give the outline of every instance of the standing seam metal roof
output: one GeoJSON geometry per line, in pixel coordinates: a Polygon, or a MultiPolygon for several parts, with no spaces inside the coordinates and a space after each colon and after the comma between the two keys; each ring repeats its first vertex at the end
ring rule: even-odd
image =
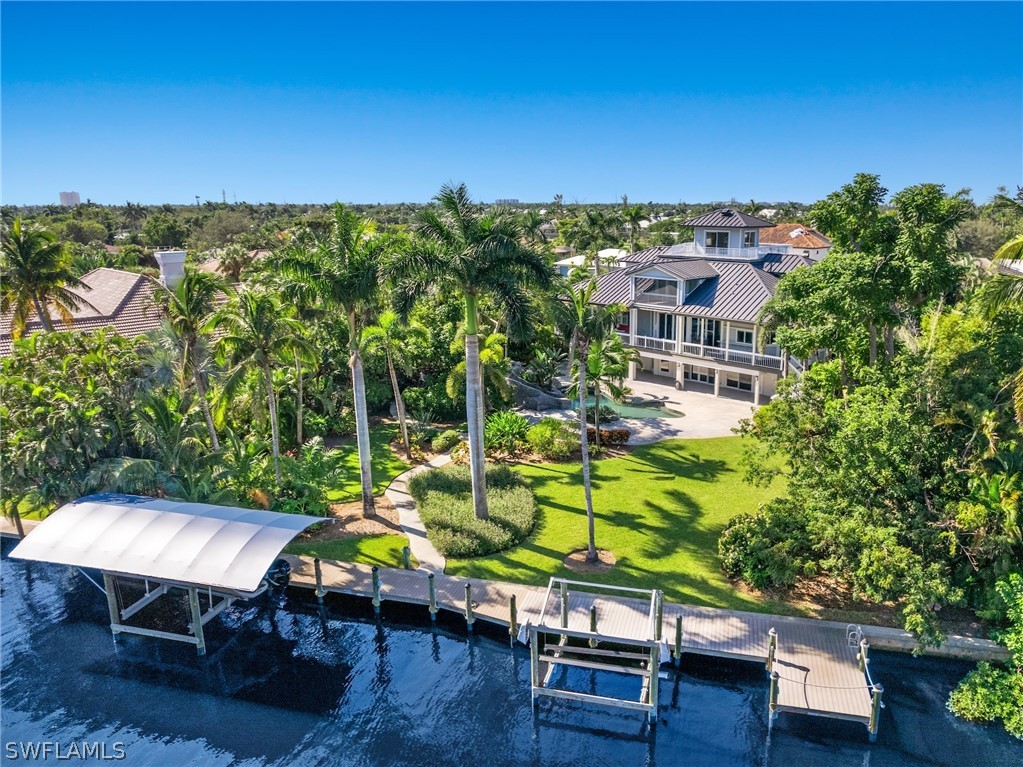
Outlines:
{"type": "Polygon", "coordinates": [[[682,226],[699,227],[744,228],[767,228],[775,226],[773,223],[730,208],[724,208],[707,213],[695,218],[682,222],[682,226]]]}

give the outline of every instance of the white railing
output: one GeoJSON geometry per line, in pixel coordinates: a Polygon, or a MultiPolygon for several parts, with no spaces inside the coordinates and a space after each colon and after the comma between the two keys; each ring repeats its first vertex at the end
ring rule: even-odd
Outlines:
{"type": "Polygon", "coordinates": [[[675,246],[672,250],[674,254],[702,257],[711,257],[744,260],[755,260],[772,253],[789,253],[791,248],[790,244],[777,245],[763,245],[751,247],[734,248],[708,247],[695,242],[689,242],[675,246]]]}
{"type": "Polygon", "coordinates": [[[783,366],[783,358],[779,356],[769,355],[735,349],[683,342],[679,346],[680,353],[686,355],[765,368],[776,370],[781,370],[783,366]]]}
{"type": "Polygon", "coordinates": [[[631,345],[640,348],[644,348],[675,353],[677,350],[677,342],[673,339],[660,338],[637,335],[632,338],[631,345]]]}
{"type": "Polygon", "coordinates": [[[673,295],[667,295],[656,293],[638,293],[635,297],[635,303],[638,305],[649,305],[661,307],[676,307],[679,303],[679,298],[677,292],[673,295]]]}

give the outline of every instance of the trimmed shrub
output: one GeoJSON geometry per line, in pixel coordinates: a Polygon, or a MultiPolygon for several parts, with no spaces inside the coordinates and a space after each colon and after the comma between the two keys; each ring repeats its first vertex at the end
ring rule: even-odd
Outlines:
{"type": "Polygon", "coordinates": [[[529,426],[528,420],[522,415],[509,411],[499,411],[493,413],[486,421],[484,436],[484,443],[487,450],[499,451],[511,455],[522,449],[526,442],[529,426]]]}
{"type": "Polygon", "coordinates": [[[530,428],[527,434],[527,441],[531,449],[545,459],[556,460],[566,459],[579,446],[577,436],[562,422],[557,419],[548,417],[543,419],[537,424],[530,428]]]}
{"type": "MultiPolygon", "coordinates": [[[[600,442],[601,446],[619,446],[626,445],[631,435],[631,431],[626,428],[618,428],[606,429],[602,428],[600,431],[600,442]]],[[[591,445],[595,443],[596,430],[592,425],[587,428],[588,440],[591,445]]]]}
{"type": "Polygon", "coordinates": [[[776,501],[753,513],[739,514],[731,520],[719,539],[719,553],[724,571],[731,577],[740,577],[756,588],[792,585],[800,572],[807,542],[806,518],[790,504],[776,501]]]}
{"type": "Polygon", "coordinates": [[[452,430],[445,430],[432,438],[431,445],[433,452],[442,453],[452,448],[460,442],[461,438],[459,432],[452,430]]]}
{"type": "Polygon", "coordinates": [[[523,479],[507,466],[488,467],[486,473],[490,519],[484,521],[476,518],[472,505],[471,479],[469,469],[463,466],[449,466],[416,475],[409,483],[409,491],[415,500],[431,541],[444,556],[459,558],[480,556],[505,550],[514,546],[531,533],[536,523],[538,511],[533,493],[523,479]]]}
{"type": "MultiPolygon", "coordinates": [[[[613,407],[606,405],[601,405],[599,415],[601,424],[607,424],[617,422],[620,418],[619,413],[613,407]]],[[[592,406],[587,406],[587,422],[591,424],[595,423],[597,414],[596,408],[592,406]]]]}

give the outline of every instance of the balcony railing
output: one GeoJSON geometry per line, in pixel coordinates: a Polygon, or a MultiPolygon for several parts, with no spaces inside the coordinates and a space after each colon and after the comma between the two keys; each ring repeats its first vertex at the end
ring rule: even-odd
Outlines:
{"type": "Polygon", "coordinates": [[[694,343],[682,342],[679,346],[679,352],[684,355],[771,369],[776,370],[781,370],[783,366],[783,358],[778,356],[762,354],[751,351],[747,351],[694,343]]]}
{"type": "Polygon", "coordinates": [[[688,256],[723,258],[741,260],[755,260],[772,253],[788,253],[792,247],[788,244],[778,245],[763,245],[752,247],[732,248],[710,247],[694,242],[689,242],[675,246],[672,250],[673,254],[688,256]]]}
{"type": "Polygon", "coordinates": [[[677,353],[678,344],[676,340],[672,339],[652,337],[637,335],[632,337],[631,341],[627,338],[623,339],[628,343],[637,348],[643,348],[673,353],[677,353]]]}

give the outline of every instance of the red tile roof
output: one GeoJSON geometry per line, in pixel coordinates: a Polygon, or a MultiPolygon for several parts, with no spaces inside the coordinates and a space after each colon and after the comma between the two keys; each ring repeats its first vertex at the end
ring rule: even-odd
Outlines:
{"type": "Polygon", "coordinates": [[[813,249],[829,248],[832,244],[830,240],[820,232],[805,225],[797,223],[781,223],[772,228],[761,230],[759,240],[761,244],[788,244],[794,248],[813,249]]]}

